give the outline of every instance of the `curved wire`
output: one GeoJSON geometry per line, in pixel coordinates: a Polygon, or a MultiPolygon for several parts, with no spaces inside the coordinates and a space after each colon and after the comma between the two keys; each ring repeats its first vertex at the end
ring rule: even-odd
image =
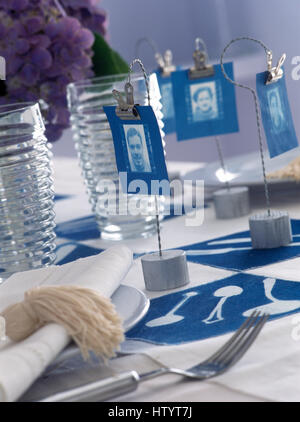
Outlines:
{"type": "Polygon", "coordinates": [[[135,63],[139,64],[140,68],[141,67],[145,81],[147,93],[148,104],[150,107],[150,93],[149,82],[149,78],[144,66],[141,60],[137,58],[131,62],[131,63],[129,67],[128,79],[128,83],[131,84],[131,75],[132,69],[135,63]]]}
{"type": "Polygon", "coordinates": [[[143,37],[139,39],[138,39],[135,46],[135,57],[138,57],[139,55],[139,51],[140,45],[144,42],[148,43],[151,47],[153,51],[154,55],[158,53],[159,53],[157,46],[153,40],[147,37],[143,37]]]}
{"type": "Polygon", "coordinates": [[[242,40],[246,40],[253,41],[257,43],[264,48],[267,56],[267,67],[269,71],[272,66],[272,51],[266,47],[264,43],[260,41],[250,37],[240,37],[232,40],[226,45],[221,55],[220,63],[222,72],[227,81],[237,86],[248,90],[252,93],[254,100],[256,116],[257,127],[258,133],[259,147],[261,159],[263,175],[264,183],[265,196],[268,215],[270,216],[270,200],[268,183],[266,175],[265,161],[263,147],[260,118],[258,103],[256,91],[252,88],[246,85],[237,82],[231,79],[227,74],[224,68],[223,60],[225,53],[230,46],[235,42],[242,40]]]}

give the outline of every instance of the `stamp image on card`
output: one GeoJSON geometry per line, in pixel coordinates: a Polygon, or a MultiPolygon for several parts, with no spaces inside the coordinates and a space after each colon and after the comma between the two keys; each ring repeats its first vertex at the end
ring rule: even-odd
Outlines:
{"type": "Polygon", "coordinates": [[[297,147],[298,146],[298,142],[294,126],[287,93],[284,74],[276,83],[265,85],[266,76],[266,72],[263,72],[256,75],[256,85],[261,111],[261,115],[264,129],[268,146],[269,152],[271,158],[297,147]]]}
{"type": "Polygon", "coordinates": [[[190,96],[192,100],[191,104],[192,106],[192,119],[194,122],[211,120],[218,119],[220,114],[219,112],[218,101],[217,96],[216,81],[211,81],[213,82],[202,83],[190,85],[190,96]]]}
{"type": "Polygon", "coordinates": [[[146,141],[145,134],[144,126],[139,124],[139,125],[128,124],[123,126],[125,135],[128,154],[130,167],[130,171],[135,172],[151,172],[151,168],[148,149],[146,141]]]}

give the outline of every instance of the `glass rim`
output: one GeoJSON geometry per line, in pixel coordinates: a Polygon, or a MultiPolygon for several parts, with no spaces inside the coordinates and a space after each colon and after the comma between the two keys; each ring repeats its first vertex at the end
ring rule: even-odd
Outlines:
{"type": "Polygon", "coordinates": [[[5,114],[13,113],[15,112],[19,112],[30,108],[36,105],[39,106],[38,102],[15,102],[17,103],[12,103],[4,104],[0,105],[0,115],[5,114]]]}
{"type": "MultiPolygon", "coordinates": [[[[67,85],[67,89],[74,88],[72,87],[79,88],[83,87],[96,86],[105,83],[110,83],[114,82],[114,80],[120,81],[124,80],[128,78],[128,73],[122,73],[120,74],[116,74],[94,77],[80,80],[72,82],[71,82],[67,85]]],[[[144,79],[144,78],[143,74],[134,72],[135,73],[131,73],[130,77],[132,81],[135,81],[140,79],[144,79]]]]}

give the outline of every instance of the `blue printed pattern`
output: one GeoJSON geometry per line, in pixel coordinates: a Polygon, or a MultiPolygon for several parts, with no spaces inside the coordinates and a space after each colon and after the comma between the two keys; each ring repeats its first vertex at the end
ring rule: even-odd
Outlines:
{"type": "Polygon", "coordinates": [[[100,238],[100,233],[94,215],[84,217],[75,219],[66,222],[60,223],[56,226],[56,233],[58,237],[60,237],[72,240],[79,241],[94,239],[100,238]]]}
{"type": "Polygon", "coordinates": [[[76,260],[80,258],[84,258],[90,256],[98,254],[104,250],[102,249],[96,248],[85,245],[80,243],[74,242],[66,242],[57,246],[56,251],[56,259],[55,264],[60,265],[68,263],[76,260]]]}
{"type": "Polygon", "coordinates": [[[230,270],[244,270],[263,266],[300,256],[300,220],[291,220],[292,228],[293,242],[287,246],[274,249],[256,250],[252,249],[251,245],[250,232],[248,231],[241,232],[199,243],[182,247],[186,252],[188,260],[195,263],[199,263],[230,270]]]}
{"type": "Polygon", "coordinates": [[[72,196],[67,194],[66,195],[64,194],[55,194],[54,199],[54,201],[57,201],[69,199],[72,196]]]}
{"type": "MultiPolygon", "coordinates": [[[[96,239],[100,237],[100,232],[95,219],[94,215],[91,215],[75,219],[65,222],[57,224],[56,229],[56,233],[58,237],[60,237],[76,241],[83,241],[87,240],[96,239]]],[[[174,207],[172,203],[170,206],[170,214],[163,217],[165,221],[171,218],[176,217],[174,207]]],[[[186,210],[184,205],[182,205],[182,215],[184,215],[186,210]]]]}
{"type": "Polygon", "coordinates": [[[300,283],[295,282],[240,273],[233,276],[211,283],[206,284],[190,289],[170,294],[151,300],[149,311],[142,321],[127,333],[127,338],[163,344],[177,344],[204,339],[220,335],[236,330],[255,309],[270,315],[270,319],[275,319],[300,311],[300,283]]]}

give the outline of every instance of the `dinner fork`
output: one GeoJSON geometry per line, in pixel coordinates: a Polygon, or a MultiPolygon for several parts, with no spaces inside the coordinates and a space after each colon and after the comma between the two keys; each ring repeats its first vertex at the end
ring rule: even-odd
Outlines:
{"type": "Polygon", "coordinates": [[[228,341],[209,358],[186,370],[169,367],[165,367],[145,373],[139,374],[135,371],[124,373],[69,390],[46,398],[40,401],[47,402],[96,401],[105,401],[133,391],[137,389],[139,382],[155,378],[162,375],[171,373],[181,375],[192,379],[201,380],[205,380],[214,377],[223,373],[235,364],[246,352],[253,343],[269,317],[269,315],[254,311],[228,341]]]}

